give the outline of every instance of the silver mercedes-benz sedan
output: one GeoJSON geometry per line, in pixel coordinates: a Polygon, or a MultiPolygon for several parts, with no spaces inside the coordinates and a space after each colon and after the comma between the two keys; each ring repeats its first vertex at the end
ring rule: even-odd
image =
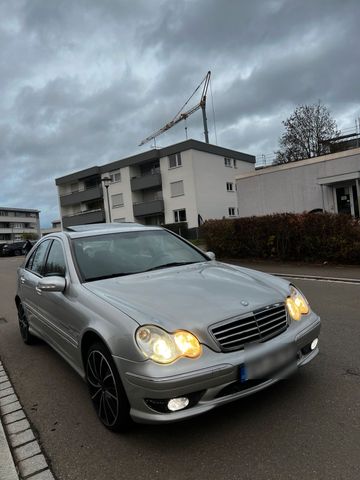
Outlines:
{"type": "Polygon", "coordinates": [[[146,227],[138,224],[124,223],[71,227],[67,231],[46,236],[35,245],[18,271],[18,287],[15,299],[19,318],[20,333],[25,343],[30,344],[39,336],[53,347],[87,382],[91,399],[102,423],[111,430],[124,430],[131,420],[148,423],[178,421],[207,411],[260,390],[291,374],[318,355],[319,317],[311,309],[304,295],[288,281],[256,271],[218,262],[211,252],[205,253],[177,235],[159,227],[146,227]]]}

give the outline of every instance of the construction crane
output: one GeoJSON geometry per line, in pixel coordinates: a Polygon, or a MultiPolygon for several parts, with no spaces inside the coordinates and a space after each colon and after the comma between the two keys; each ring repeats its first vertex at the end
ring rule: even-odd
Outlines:
{"type": "Polygon", "coordinates": [[[201,108],[202,109],[202,113],[204,129],[205,142],[209,143],[208,129],[207,125],[206,108],[206,97],[211,75],[211,71],[208,72],[202,81],[197,87],[193,93],[181,108],[174,118],[163,127],[158,130],[140,142],[139,146],[142,146],[171,128],[182,120],[186,120],[188,117],[201,108]],[[197,92],[201,87],[203,86],[200,102],[188,110],[187,111],[183,111],[192,98],[197,92]]]}

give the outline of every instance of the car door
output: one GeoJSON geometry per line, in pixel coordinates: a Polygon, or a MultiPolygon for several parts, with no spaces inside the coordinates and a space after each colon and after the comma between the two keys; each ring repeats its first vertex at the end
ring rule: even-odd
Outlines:
{"type": "Polygon", "coordinates": [[[41,337],[44,335],[43,322],[39,308],[38,299],[39,295],[36,289],[39,279],[41,279],[47,253],[51,243],[51,239],[42,241],[27,261],[24,268],[21,271],[19,280],[20,290],[20,296],[22,304],[25,309],[31,330],[41,337]]]}
{"type": "Polygon", "coordinates": [[[60,276],[65,278],[66,282],[66,286],[64,292],[51,292],[41,291],[38,295],[38,306],[43,319],[47,337],[50,344],[71,362],[75,360],[77,353],[80,329],[78,314],[74,305],[74,300],[71,291],[71,283],[68,265],[62,242],[60,239],[54,239],[47,254],[45,264],[43,270],[43,276],[60,276]]]}

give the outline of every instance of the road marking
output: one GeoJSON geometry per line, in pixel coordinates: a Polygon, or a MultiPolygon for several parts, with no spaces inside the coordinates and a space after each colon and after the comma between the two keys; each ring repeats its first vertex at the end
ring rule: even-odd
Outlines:
{"type": "Polygon", "coordinates": [[[328,277],[308,275],[295,274],[283,273],[270,273],[271,275],[288,278],[293,279],[301,280],[316,281],[334,283],[338,283],[356,285],[360,285],[360,279],[347,278],[335,277],[328,277]]]}

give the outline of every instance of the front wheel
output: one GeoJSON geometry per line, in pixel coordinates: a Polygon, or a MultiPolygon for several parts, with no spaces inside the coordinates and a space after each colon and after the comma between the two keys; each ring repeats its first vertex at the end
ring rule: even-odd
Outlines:
{"type": "Polygon", "coordinates": [[[111,356],[105,346],[100,343],[91,346],[87,352],[86,363],[86,377],[92,402],[99,418],[105,427],[113,431],[124,431],[128,429],[131,423],[130,414],[130,406],[118,372],[115,366],[111,356]]]}
{"type": "Polygon", "coordinates": [[[18,316],[20,333],[23,340],[25,344],[30,345],[35,343],[36,339],[29,331],[29,323],[24,309],[21,303],[18,306],[18,316]]]}

